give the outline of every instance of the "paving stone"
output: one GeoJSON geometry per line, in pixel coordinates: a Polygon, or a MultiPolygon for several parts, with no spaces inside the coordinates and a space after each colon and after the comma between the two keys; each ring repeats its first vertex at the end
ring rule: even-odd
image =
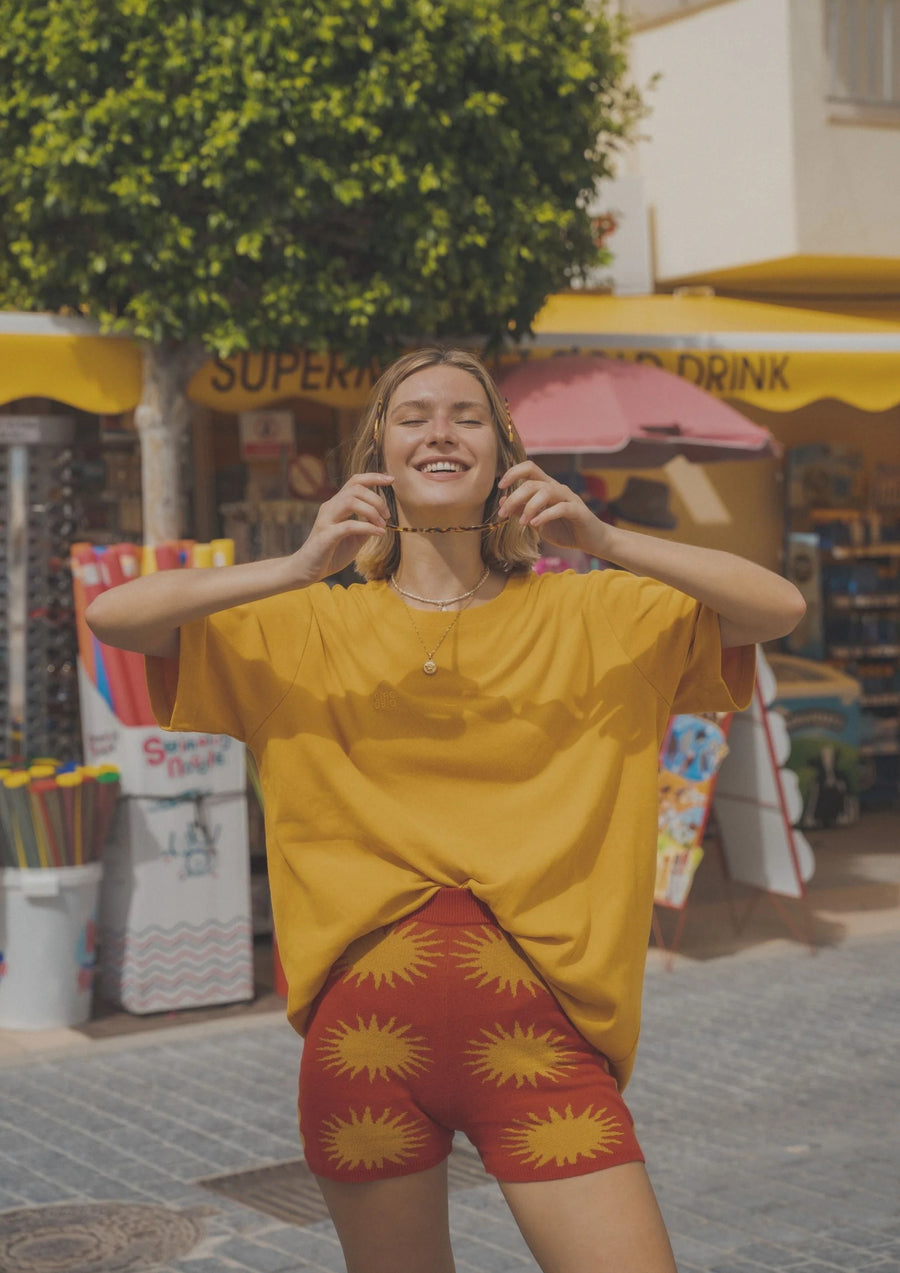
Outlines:
{"type": "Polygon", "coordinates": [[[258,1273],[281,1273],[286,1270],[293,1270],[296,1266],[296,1257],[275,1247],[243,1237],[233,1237],[222,1243],[217,1249],[217,1256],[231,1260],[258,1273]]]}
{"type": "MultiPolygon", "coordinates": [[[[900,1053],[900,935],[889,935],[822,949],[814,959],[790,945],[755,958],[679,963],[675,971],[649,970],[644,999],[644,1031],[635,1075],[627,1094],[678,1256],[680,1273],[900,1273],[900,1094],[896,1058],[900,1053]],[[847,1092],[852,1080],[854,1118],[847,1117],[847,1092]]],[[[228,1037],[170,1031],[164,1042],[148,1037],[130,1046],[4,1068],[0,1114],[0,1209],[84,1199],[154,1200],[179,1209],[204,1208],[206,1237],[192,1257],[152,1273],[280,1273],[288,1270],[343,1273],[343,1259],[331,1224],[294,1227],[198,1187],[198,1178],[299,1157],[295,1102],[300,1040],[283,1022],[248,1022],[228,1037]]],[[[536,1268],[494,1181],[452,1195],[451,1225],[460,1273],[532,1273],[536,1268]]]]}

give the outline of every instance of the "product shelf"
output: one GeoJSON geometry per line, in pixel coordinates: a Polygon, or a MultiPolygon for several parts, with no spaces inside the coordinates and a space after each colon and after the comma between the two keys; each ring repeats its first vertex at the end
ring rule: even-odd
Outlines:
{"type": "Polygon", "coordinates": [[[865,609],[889,609],[895,607],[900,607],[900,593],[893,593],[862,595],[838,594],[826,596],[826,603],[836,609],[842,610],[865,609]]]}
{"type": "Polygon", "coordinates": [[[895,658],[900,657],[900,644],[870,645],[866,644],[841,646],[828,644],[829,657],[840,659],[879,658],[895,658]]]}
{"type": "Polygon", "coordinates": [[[874,545],[860,546],[837,546],[822,552],[822,562],[849,560],[862,558],[885,557],[900,557],[900,543],[889,542],[874,545]]]}
{"type": "Polygon", "coordinates": [[[864,694],[860,700],[861,706],[874,708],[879,707],[885,707],[900,706],[900,692],[886,692],[884,693],[864,694]]]}
{"type": "Polygon", "coordinates": [[[860,756],[895,755],[900,754],[900,741],[890,740],[876,740],[860,745],[860,756]]]}

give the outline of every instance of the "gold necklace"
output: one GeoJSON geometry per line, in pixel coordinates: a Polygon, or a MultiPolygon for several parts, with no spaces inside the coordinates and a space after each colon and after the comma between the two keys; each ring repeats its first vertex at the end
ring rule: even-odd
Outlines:
{"type": "MultiPolygon", "coordinates": [[[[438,668],[434,660],[434,656],[456,624],[464,610],[471,602],[471,595],[464,605],[454,614],[453,618],[433,648],[429,650],[412,616],[412,612],[409,607],[404,606],[412,627],[425,653],[426,657],[423,667],[423,671],[427,676],[432,676],[437,672],[438,668]]],[[[473,594],[484,581],[487,576],[486,574],[472,592],[473,594]]]]}
{"type": "Polygon", "coordinates": [[[392,587],[401,595],[409,599],[425,604],[437,606],[441,612],[451,605],[461,602],[474,595],[486,581],[491,569],[486,565],[483,573],[473,588],[455,597],[442,600],[422,597],[403,589],[396,580],[396,575],[392,575],[389,581],[392,587]]]}

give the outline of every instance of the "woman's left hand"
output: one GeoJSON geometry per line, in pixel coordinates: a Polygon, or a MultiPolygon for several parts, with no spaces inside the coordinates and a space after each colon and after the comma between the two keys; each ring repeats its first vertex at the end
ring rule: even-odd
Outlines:
{"type": "Polygon", "coordinates": [[[577,548],[595,555],[598,546],[595,542],[604,525],[571,488],[549,476],[532,461],[528,460],[513,466],[501,478],[498,485],[502,495],[498,510],[501,518],[518,518],[522,525],[531,525],[547,542],[560,547],[577,548]],[[517,483],[516,490],[509,489],[517,483]]]}

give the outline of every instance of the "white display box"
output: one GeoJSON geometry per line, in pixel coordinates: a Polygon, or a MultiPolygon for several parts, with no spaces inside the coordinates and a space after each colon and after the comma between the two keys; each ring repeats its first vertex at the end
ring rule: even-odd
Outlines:
{"type": "Polygon", "coordinates": [[[244,791],[246,782],[244,745],[225,735],[165,731],[158,726],[134,727],[124,725],[116,716],[80,665],[79,682],[83,747],[86,765],[114,764],[121,770],[122,794],[167,797],[193,791],[209,793],[244,791]]]}
{"type": "Polygon", "coordinates": [[[100,983],[104,998],[128,1011],[141,1014],[217,1005],[251,999],[254,993],[252,933],[246,795],[217,793],[204,797],[163,799],[135,796],[121,799],[105,856],[100,908],[100,983]]]}
{"type": "Polygon", "coordinates": [[[245,746],[228,736],[164,731],[157,726],[126,727],[115,715],[83,669],[79,668],[83,746],[87,765],[115,764],[121,772],[121,794],[105,849],[99,920],[100,949],[98,974],[103,996],[110,1002],[136,1014],[213,1006],[253,998],[254,991],[245,746]]]}

